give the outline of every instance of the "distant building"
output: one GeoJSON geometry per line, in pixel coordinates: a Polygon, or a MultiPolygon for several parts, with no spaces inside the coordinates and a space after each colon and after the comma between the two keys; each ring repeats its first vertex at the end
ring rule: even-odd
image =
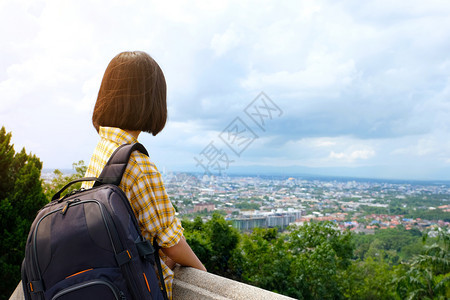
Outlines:
{"type": "Polygon", "coordinates": [[[263,213],[261,212],[251,216],[237,218],[232,220],[233,227],[243,231],[248,231],[254,228],[272,228],[276,227],[284,229],[289,225],[294,222],[301,217],[301,211],[297,211],[293,210],[289,211],[282,211],[278,210],[277,212],[267,212],[263,213]]]}
{"type": "Polygon", "coordinates": [[[289,224],[295,222],[297,218],[294,214],[285,214],[281,215],[267,216],[267,227],[271,228],[276,227],[282,228],[282,229],[286,228],[289,224]]]}
{"type": "Polygon", "coordinates": [[[254,228],[266,228],[267,224],[266,217],[259,217],[257,218],[243,218],[233,219],[232,221],[233,227],[237,228],[238,230],[247,231],[251,230],[254,228]]]}
{"type": "Polygon", "coordinates": [[[209,212],[215,210],[215,206],[214,204],[206,203],[202,203],[198,204],[195,204],[194,209],[194,213],[197,212],[205,211],[205,210],[209,212]]]}

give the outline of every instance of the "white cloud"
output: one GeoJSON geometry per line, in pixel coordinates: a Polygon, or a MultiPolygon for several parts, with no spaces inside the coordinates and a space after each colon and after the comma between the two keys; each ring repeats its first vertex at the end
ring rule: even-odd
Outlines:
{"type": "Polygon", "coordinates": [[[336,139],[326,138],[316,138],[309,141],[309,142],[311,145],[312,146],[320,148],[329,148],[334,146],[337,144],[336,139]]]}
{"type": "Polygon", "coordinates": [[[293,72],[284,71],[280,71],[273,73],[266,73],[253,70],[246,79],[242,81],[243,88],[252,89],[273,89],[287,91],[314,91],[318,93],[330,92],[338,94],[338,92],[351,84],[357,75],[354,62],[350,60],[343,62],[333,58],[332,55],[324,53],[313,53],[307,60],[306,69],[293,72]]]}
{"type": "Polygon", "coordinates": [[[232,49],[239,45],[242,37],[240,35],[237,31],[237,27],[233,24],[231,24],[224,33],[220,34],[214,34],[214,35],[211,41],[211,47],[214,51],[217,56],[221,56],[232,49]]]}
{"type": "Polygon", "coordinates": [[[251,161],[252,164],[262,165],[266,164],[274,166],[300,166],[316,168],[331,167],[350,167],[374,165],[374,160],[378,156],[377,152],[385,143],[378,140],[362,140],[347,136],[310,138],[304,138],[293,141],[289,141],[284,144],[280,144],[276,136],[265,136],[263,135],[251,146],[257,149],[249,149],[249,152],[243,160],[251,161]]]}
{"type": "Polygon", "coordinates": [[[421,160],[431,163],[433,160],[439,164],[446,161],[450,155],[450,133],[440,130],[436,130],[431,133],[415,137],[404,138],[397,141],[395,147],[390,151],[389,155],[398,159],[408,159],[411,161],[417,161],[421,160]]]}
{"type": "Polygon", "coordinates": [[[332,150],[329,156],[329,159],[333,160],[342,161],[346,163],[352,163],[356,161],[357,160],[366,160],[374,156],[375,156],[375,151],[372,149],[363,149],[359,150],[354,150],[348,153],[343,152],[339,152],[337,153],[333,151],[332,150]]]}

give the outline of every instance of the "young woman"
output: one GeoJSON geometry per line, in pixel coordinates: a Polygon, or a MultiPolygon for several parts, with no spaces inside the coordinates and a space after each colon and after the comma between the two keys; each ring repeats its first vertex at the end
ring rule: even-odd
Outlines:
{"type": "MultiPolygon", "coordinates": [[[[97,177],[116,148],[123,144],[135,143],[139,135],[142,131],[157,135],[164,127],[167,119],[166,86],[164,75],[158,64],[145,52],[137,51],[133,52],[122,52],[112,59],[105,71],[92,117],[93,125],[101,137],[95,149],[86,173],[85,177],[97,177]]],[[[152,242],[155,238],[162,250],[161,259],[169,300],[172,296],[173,267],[176,263],[206,271],[203,265],[188,245],[183,235],[183,229],[180,222],[175,216],[175,211],[167,195],[159,172],[148,156],[136,151],[131,156],[119,187],[124,191],[128,198],[139,222],[143,235],[152,242]]],[[[83,187],[88,188],[92,186],[93,182],[86,182],[83,187]]]]}

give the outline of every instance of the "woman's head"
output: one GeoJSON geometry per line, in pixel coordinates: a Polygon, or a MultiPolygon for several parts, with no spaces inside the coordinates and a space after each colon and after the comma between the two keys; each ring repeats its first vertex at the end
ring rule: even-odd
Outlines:
{"type": "Polygon", "coordinates": [[[99,126],[105,126],[116,127],[127,130],[144,131],[156,135],[164,128],[167,117],[166,92],[166,84],[163,72],[157,63],[147,53],[139,51],[123,52],[114,57],[109,64],[105,72],[100,88],[94,110],[92,119],[94,127],[99,131],[99,126]]]}

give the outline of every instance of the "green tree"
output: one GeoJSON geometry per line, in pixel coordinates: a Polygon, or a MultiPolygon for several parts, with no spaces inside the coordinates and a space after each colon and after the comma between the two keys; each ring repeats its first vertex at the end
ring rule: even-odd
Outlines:
{"type": "Polygon", "coordinates": [[[338,275],[350,265],[353,251],[352,235],[348,232],[340,232],[331,221],[323,223],[313,223],[290,227],[287,233],[280,234],[274,229],[256,229],[249,235],[243,235],[240,248],[242,252],[244,264],[242,278],[246,282],[259,287],[281,293],[300,299],[338,299],[343,297],[341,284],[338,275]]]}
{"type": "Polygon", "coordinates": [[[350,265],[353,254],[354,246],[352,242],[352,235],[349,231],[342,232],[336,228],[334,224],[330,222],[324,222],[322,223],[310,223],[291,228],[285,246],[291,251],[293,258],[290,273],[289,295],[302,299],[338,299],[343,297],[340,285],[338,274],[350,265]]]}
{"type": "Polygon", "coordinates": [[[383,259],[371,257],[366,258],[368,259],[353,261],[351,266],[340,275],[340,282],[342,283],[344,296],[349,299],[363,299],[372,300],[392,299],[396,299],[396,292],[394,288],[391,284],[394,275],[391,265],[383,259]]]}
{"type": "Polygon", "coordinates": [[[438,228],[438,235],[435,243],[425,247],[425,253],[415,256],[410,262],[405,264],[405,271],[396,277],[394,281],[396,283],[398,292],[400,297],[410,299],[450,299],[450,257],[449,253],[450,241],[450,230],[446,229],[438,228]]]}
{"type": "Polygon", "coordinates": [[[246,210],[258,210],[260,208],[260,204],[256,203],[245,202],[242,202],[235,204],[234,207],[239,209],[246,210]]]}
{"type": "Polygon", "coordinates": [[[240,248],[244,255],[243,259],[242,278],[247,283],[272,291],[282,293],[286,293],[289,287],[289,271],[292,259],[290,253],[284,248],[284,240],[275,228],[269,229],[255,228],[250,235],[243,235],[240,248]]]}
{"type": "Polygon", "coordinates": [[[20,280],[20,267],[24,254],[26,240],[32,222],[38,210],[48,202],[43,192],[40,178],[42,166],[42,162],[35,155],[29,154],[23,148],[20,152],[16,153],[11,142],[11,133],[7,133],[3,126],[0,131],[0,222],[1,226],[0,255],[0,294],[3,299],[7,299],[17,285],[20,280]]]}
{"type": "Polygon", "coordinates": [[[187,220],[182,220],[182,225],[184,228],[184,235],[188,243],[194,252],[210,272],[212,265],[210,261],[212,251],[211,246],[209,242],[209,238],[205,229],[205,225],[199,215],[192,222],[187,220]]]}
{"type": "Polygon", "coordinates": [[[212,267],[211,271],[217,274],[226,276],[227,274],[232,275],[233,273],[233,267],[230,265],[232,257],[239,241],[239,233],[236,229],[232,227],[231,222],[227,222],[220,214],[213,214],[212,219],[206,223],[206,228],[208,233],[211,249],[211,261],[212,267]]]}
{"type": "Polygon", "coordinates": [[[239,252],[235,250],[238,244],[240,235],[238,231],[232,227],[230,222],[226,221],[220,214],[214,213],[211,219],[204,224],[199,216],[193,222],[183,221],[183,225],[187,242],[188,242],[193,250],[204,264],[208,271],[213,273],[235,279],[239,279],[240,275],[239,266],[240,261],[239,252]]]}
{"type": "Polygon", "coordinates": [[[377,230],[374,235],[368,235],[362,234],[354,235],[353,239],[355,242],[355,258],[362,260],[368,257],[378,257],[383,256],[383,258],[389,258],[391,265],[397,264],[405,260],[411,259],[416,254],[420,254],[423,249],[422,236],[421,232],[417,230],[407,230],[401,226],[396,228],[390,229],[377,230]]]}
{"type": "MultiPolygon", "coordinates": [[[[71,181],[84,177],[87,167],[82,159],[76,163],[72,163],[72,167],[75,173],[70,175],[64,175],[59,169],[55,169],[53,173],[54,177],[50,182],[44,182],[43,185],[44,192],[48,200],[50,201],[54,194],[71,181]]],[[[65,193],[68,193],[81,187],[81,183],[76,183],[68,188],[65,193]]]]}

